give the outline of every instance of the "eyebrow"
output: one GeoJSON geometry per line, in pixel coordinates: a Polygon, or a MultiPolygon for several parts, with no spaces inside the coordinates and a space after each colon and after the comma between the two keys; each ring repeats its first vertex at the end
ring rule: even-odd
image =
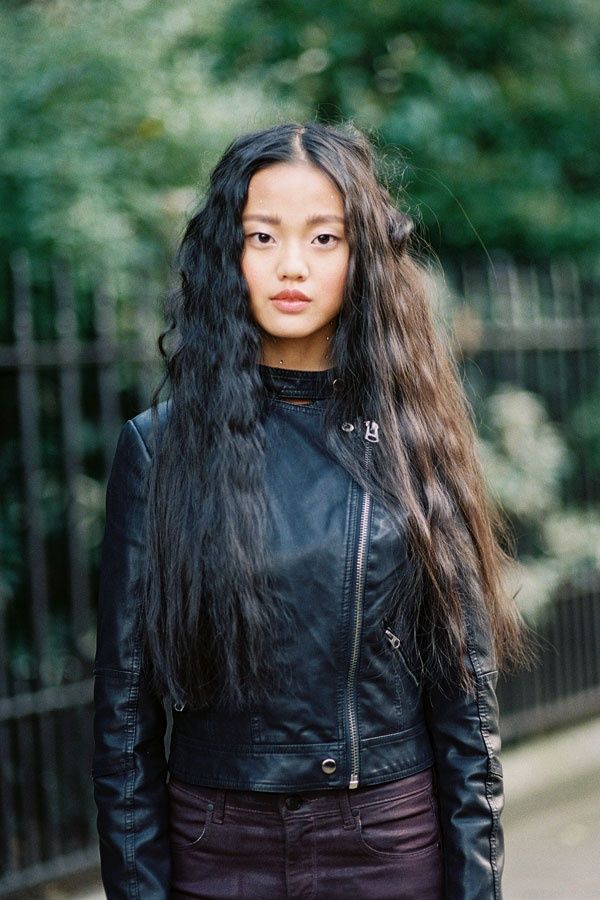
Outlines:
{"type": "MultiPolygon", "coordinates": [[[[335,222],[344,225],[345,221],[343,217],[331,214],[314,214],[306,218],[306,225],[317,225],[335,222]]],[[[258,214],[253,214],[245,215],[242,220],[244,222],[251,220],[273,225],[281,225],[281,217],[256,213],[258,214]]]]}

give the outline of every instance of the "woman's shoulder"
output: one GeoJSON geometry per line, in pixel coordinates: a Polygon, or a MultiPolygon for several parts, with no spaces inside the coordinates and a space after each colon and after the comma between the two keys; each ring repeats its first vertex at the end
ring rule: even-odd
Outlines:
{"type": "Polygon", "coordinates": [[[124,429],[132,426],[137,432],[150,455],[153,455],[156,442],[156,437],[160,435],[164,427],[168,417],[170,406],[169,400],[160,403],[155,407],[149,407],[130,419],[124,426],[124,429]]]}

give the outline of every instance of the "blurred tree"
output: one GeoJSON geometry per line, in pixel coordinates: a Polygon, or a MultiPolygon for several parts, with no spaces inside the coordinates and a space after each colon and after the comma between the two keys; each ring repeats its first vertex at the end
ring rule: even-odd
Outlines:
{"type": "Polygon", "coordinates": [[[349,0],[236,0],[229,8],[220,33],[222,52],[215,71],[221,76],[259,82],[283,96],[300,98],[308,112],[327,122],[350,117],[361,127],[375,130],[384,152],[389,144],[405,153],[405,168],[391,152],[391,184],[405,185],[435,249],[450,257],[500,248],[520,258],[537,259],[568,253],[588,261],[597,257],[600,244],[600,4],[595,0],[349,0]]]}
{"type": "Polygon", "coordinates": [[[518,543],[518,566],[506,574],[512,592],[517,591],[521,609],[534,618],[545,605],[578,585],[597,584],[600,571],[600,510],[561,503],[561,484],[577,460],[570,451],[562,427],[550,421],[547,408],[539,395],[501,383],[485,401],[484,418],[489,423],[485,438],[479,439],[479,449],[489,486],[511,521],[518,543]]]}
{"type": "Polygon", "coordinates": [[[95,1],[53,0],[42,3],[4,3],[0,8],[0,236],[3,256],[19,245],[27,245],[35,262],[51,253],[66,256],[78,269],[93,268],[95,272],[117,274],[132,269],[152,270],[169,258],[185,213],[193,206],[200,179],[240,127],[258,127],[273,116],[272,105],[256,84],[244,79],[223,89],[210,76],[216,31],[229,0],[206,0],[198,5],[179,0],[167,4],[153,0],[95,1]]]}

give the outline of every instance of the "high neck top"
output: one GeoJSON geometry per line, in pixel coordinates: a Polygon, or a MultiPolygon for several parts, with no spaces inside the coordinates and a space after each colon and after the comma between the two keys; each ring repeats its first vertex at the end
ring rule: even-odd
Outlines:
{"type": "Polygon", "coordinates": [[[318,400],[328,398],[334,392],[335,368],[323,370],[293,370],[259,364],[259,370],[266,391],[269,395],[284,398],[318,400]]]}

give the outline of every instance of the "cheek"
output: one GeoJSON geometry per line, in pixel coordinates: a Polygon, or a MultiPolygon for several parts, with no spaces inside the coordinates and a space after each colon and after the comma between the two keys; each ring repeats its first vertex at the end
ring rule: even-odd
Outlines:
{"type": "Polygon", "coordinates": [[[252,286],[254,282],[254,279],[252,263],[249,258],[247,253],[244,253],[241,260],[241,268],[242,274],[247,284],[250,293],[252,293],[252,286]]]}
{"type": "Polygon", "coordinates": [[[251,316],[255,321],[260,323],[261,319],[261,304],[260,300],[264,293],[261,275],[261,264],[252,258],[252,254],[246,254],[242,257],[241,264],[241,271],[246,283],[248,291],[248,306],[251,316]]]}
{"type": "Polygon", "coordinates": [[[348,261],[346,260],[335,264],[328,273],[327,277],[330,293],[336,296],[340,302],[344,292],[348,270],[348,261]]]}

